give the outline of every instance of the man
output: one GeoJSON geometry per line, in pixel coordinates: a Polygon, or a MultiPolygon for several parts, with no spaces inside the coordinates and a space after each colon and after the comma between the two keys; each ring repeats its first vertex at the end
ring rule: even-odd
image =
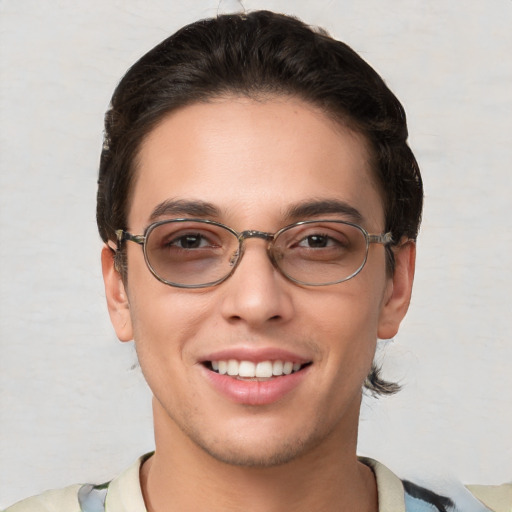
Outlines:
{"type": "MultiPolygon", "coordinates": [[[[150,51],[130,69],[116,89],[105,122],[105,141],[100,164],[97,219],[103,241],[102,262],[108,308],[119,340],[134,340],[141,368],[152,391],[156,449],[107,485],[76,485],[21,502],[8,510],[125,511],[390,511],[456,510],[452,499],[400,480],[376,461],[356,457],[357,428],[363,385],[374,393],[393,393],[398,386],[383,380],[372,364],[377,338],[393,338],[408,309],[414,275],[415,245],[422,209],[422,183],[417,163],[407,144],[407,128],[403,108],[378,75],[348,47],[290,17],[265,12],[225,16],[189,25],[150,51]]],[[[489,510],[468,494],[458,503],[459,510],[489,510]]],[[[497,496],[482,498],[496,510],[506,510],[506,487],[497,496]]]]}

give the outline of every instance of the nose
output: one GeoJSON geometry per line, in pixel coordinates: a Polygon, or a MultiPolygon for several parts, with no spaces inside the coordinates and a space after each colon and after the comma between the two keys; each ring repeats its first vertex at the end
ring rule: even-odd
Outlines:
{"type": "Polygon", "coordinates": [[[286,280],[273,265],[268,255],[267,248],[268,243],[264,237],[252,236],[257,240],[246,240],[243,255],[233,275],[222,284],[224,295],[222,303],[222,316],[230,322],[242,322],[253,328],[269,323],[285,322],[293,316],[293,303],[291,295],[293,284],[286,280]]]}

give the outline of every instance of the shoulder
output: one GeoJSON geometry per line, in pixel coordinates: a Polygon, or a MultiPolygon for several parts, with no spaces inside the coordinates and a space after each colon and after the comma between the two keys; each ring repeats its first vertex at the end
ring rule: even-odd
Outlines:
{"type": "Polygon", "coordinates": [[[439,482],[435,485],[431,485],[427,482],[415,483],[400,478],[380,462],[366,458],[360,458],[360,461],[369,466],[374,472],[377,483],[379,502],[379,512],[512,512],[512,484],[506,484],[498,486],[465,486],[452,482],[445,482],[440,490],[439,482]]]}
{"type": "Polygon", "coordinates": [[[467,485],[468,490],[491,510],[495,512],[512,512],[512,482],[500,485],[467,485]]]}
{"type": "Polygon", "coordinates": [[[139,459],[131,466],[110,482],[101,485],[85,484],[79,484],[56,490],[47,491],[42,494],[21,501],[7,508],[2,512],[104,512],[106,503],[108,503],[108,509],[123,512],[146,512],[139,480],[139,472],[141,463],[152,454],[147,454],[139,459]]]}
{"type": "Polygon", "coordinates": [[[111,483],[99,485],[86,484],[82,485],[74,485],[61,489],[47,491],[41,494],[21,501],[6,509],[4,512],[104,512],[105,508],[105,501],[111,483]]]}
{"type": "Polygon", "coordinates": [[[47,491],[39,495],[25,499],[8,508],[3,512],[81,512],[78,497],[78,492],[82,485],[73,485],[62,489],[47,491]]]}
{"type": "MultiPolygon", "coordinates": [[[[489,511],[496,512],[512,512],[512,484],[492,485],[483,485],[457,486],[453,485],[452,489],[447,489],[447,493],[438,494],[424,487],[419,486],[408,481],[404,481],[404,488],[406,492],[406,502],[408,501],[412,504],[414,500],[418,500],[423,503],[427,503],[436,507],[431,510],[438,510],[442,512],[485,512],[489,511]]],[[[412,511],[416,510],[413,506],[412,511]]]]}

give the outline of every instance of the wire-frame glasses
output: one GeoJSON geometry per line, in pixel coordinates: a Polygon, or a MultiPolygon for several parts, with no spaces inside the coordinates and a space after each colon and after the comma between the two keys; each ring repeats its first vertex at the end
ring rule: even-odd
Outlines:
{"type": "Polygon", "coordinates": [[[350,279],[361,271],[367,261],[369,245],[373,243],[388,244],[392,241],[391,233],[370,234],[361,226],[341,220],[307,220],[288,225],[273,234],[254,230],[247,230],[240,233],[225,225],[211,220],[181,218],[156,222],[148,226],[143,235],[134,235],[123,230],[116,230],[119,245],[126,240],[142,245],[146,264],[156,278],[167,285],[183,288],[200,288],[218,285],[233,274],[244,253],[245,241],[250,238],[259,238],[267,241],[267,253],[274,267],[286,278],[301,285],[318,286],[337,284],[350,279]]]}

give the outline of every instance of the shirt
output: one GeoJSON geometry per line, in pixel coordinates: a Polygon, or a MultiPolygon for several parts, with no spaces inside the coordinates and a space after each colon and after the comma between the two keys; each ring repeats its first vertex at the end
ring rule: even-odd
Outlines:
{"type": "MultiPolygon", "coordinates": [[[[375,474],[378,492],[378,512],[512,512],[512,484],[505,484],[501,486],[469,486],[470,491],[457,492],[457,497],[442,496],[427,488],[399,478],[384,465],[375,460],[367,458],[358,459],[370,467],[375,474]],[[474,497],[479,496],[480,501],[474,497]]],[[[88,484],[77,484],[58,490],[51,490],[37,496],[23,500],[8,508],[3,512],[147,512],[142,493],[139,477],[141,464],[152,454],[148,454],[141,457],[130,467],[111,481],[100,485],[88,484]]]]}

